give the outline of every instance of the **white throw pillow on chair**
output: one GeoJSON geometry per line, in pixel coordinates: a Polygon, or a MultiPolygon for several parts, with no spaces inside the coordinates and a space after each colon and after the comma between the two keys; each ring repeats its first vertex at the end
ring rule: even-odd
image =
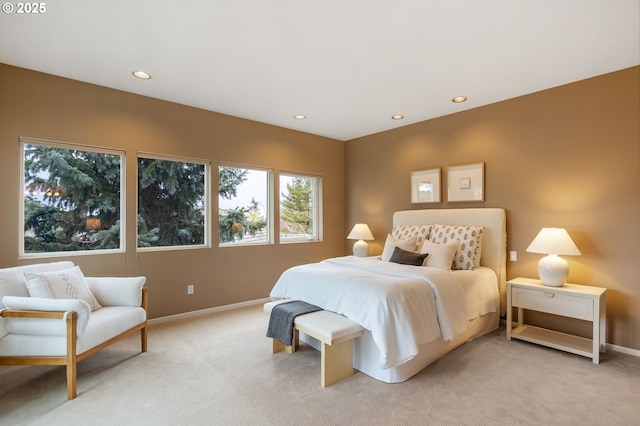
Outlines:
{"type": "Polygon", "coordinates": [[[76,299],[83,300],[88,303],[93,312],[101,307],[87,284],[84,276],[78,266],[73,267],[75,268],[60,271],[41,273],[25,272],[24,274],[28,291],[30,297],[58,299],[76,299]]]}

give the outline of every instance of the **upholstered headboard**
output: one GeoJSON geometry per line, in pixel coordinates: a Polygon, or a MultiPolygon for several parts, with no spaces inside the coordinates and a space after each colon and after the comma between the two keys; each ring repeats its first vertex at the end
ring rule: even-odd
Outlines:
{"type": "Polygon", "coordinates": [[[506,313],[506,214],[504,209],[496,208],[471,208],[467,209],[433,209],[398,211],[393,214],[393,225],[441,224],[452,225],[471,225],[484,227],[482,239],[482,250],[480,264],[494,270],[498,278],[500,296],[501,314],[506,313]]]}

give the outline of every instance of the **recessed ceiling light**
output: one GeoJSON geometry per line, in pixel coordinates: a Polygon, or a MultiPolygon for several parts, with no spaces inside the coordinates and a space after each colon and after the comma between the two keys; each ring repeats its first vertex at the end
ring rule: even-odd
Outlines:
{"type": "Polygon", "coordinates": [[[394,120],[401,120],[405,117],[402,115],[394,115],[390,117],[394,120]]]}
{"type": "Polygon", "coordinates": [[[151,75],[143,71],[134,71],[132,74],[136,77],[140,79],[144,79],[147,80],[151,78],[151,75]]]}
{"type": "Polygon", "coordinates": [[[466,101],[467,99],[467,97],[463,96],[457,96],[459,97],[454,97],[452,100],[452,102],[457,103],[461,103],[466,101]]]}
{"type": "Polygon", "coordinates": [[[292,117],[297,120],[302,120],[306,119],[306,116],[301,114],[297,114],[292,117]]]}

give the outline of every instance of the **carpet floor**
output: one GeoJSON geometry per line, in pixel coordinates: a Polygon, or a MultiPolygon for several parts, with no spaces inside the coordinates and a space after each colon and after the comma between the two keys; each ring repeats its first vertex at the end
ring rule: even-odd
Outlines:
{"type": "Polygon", "coordinates": [[[78,398],[67,401],[64,367],[47,366],[0,367],[0,425],[272,425],[295,424],[318,425],[640,425],[640,358],[611,351],[601,356],[601,364],[595,366],[590,359],[519,341],[506,342],[504,327],[463,345],[404,383],[385,384],[356,371],[353,377],[325,389],[320,387],[320,353],[304,344],[296,354],[270,354],[270,341],[265,336],[268,319],[259,305],[156,322],[149,326],[148,353],[139,353],[139,335],[131,336],[81,362],[78,367],[78,398]]]}

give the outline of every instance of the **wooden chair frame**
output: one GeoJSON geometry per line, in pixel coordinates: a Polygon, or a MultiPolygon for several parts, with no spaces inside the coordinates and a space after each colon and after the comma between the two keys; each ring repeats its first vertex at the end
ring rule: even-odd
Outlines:
{"type": "MultiPolygon", "coordinates": [[[[85,359],[117,341],[140,330],[141,334],[141,352],[147,352],[147,322],[145,314],[145,321],[118,335],[80,354],[76,354],[77,330],[77,312],[68,312],[66,322],[67,327],[66,338],[66,356],[32,356],[0,357],[0,365],[66,365],[67,392],[69,401],[77,397],[77,363],[85,359]]],[[[20,318],[38,318],[63,319],[66,312],[56,311],[38,311],[6,309],[0,312],[0,316],[7,318],[11,317],[20,318]]],[[[141,307],[147,312],[147,287],[142,289],[142,300],[141,307]]]]}

